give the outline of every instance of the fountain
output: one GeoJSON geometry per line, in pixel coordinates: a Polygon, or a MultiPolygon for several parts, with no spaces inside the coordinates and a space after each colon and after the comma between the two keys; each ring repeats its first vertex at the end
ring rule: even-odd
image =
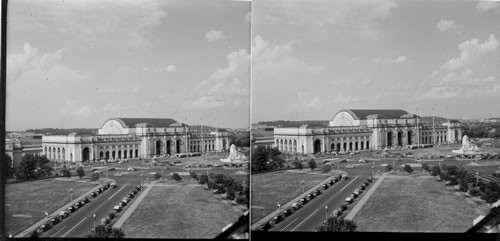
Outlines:
{"type": "Polygon", "coordinates": [[[477,145],[471,143],[467,135],[464,135],[462,139],[462,146],[460,150],[452,150],[453,153],[460,154],[479,154],[480,152],[479,147],[478,149],[477,145]]]}
{"type": "Polygon", "coordinates": [[[230,153],[228,157],[224,159],[220,159],[220,161],[229,163],[238,162],[245,162],[247,161],[247,157],[241,153],[236,150],[236,147],[233,143],[230,147],[230,153]]]}

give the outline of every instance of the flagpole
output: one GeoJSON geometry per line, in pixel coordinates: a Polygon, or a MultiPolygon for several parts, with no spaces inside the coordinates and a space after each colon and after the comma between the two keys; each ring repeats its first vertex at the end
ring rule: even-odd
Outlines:
{"type": "Polygon", "coordinates": [[[418,108],[416,108],[417,113],[416,117],[417,115],[417,149],[419,149],[420,145],[420,138],[419,123],[418,108]]]}
{"type": "Polygon", "coordinates": [[[435,118],[434,115],[434,108],[432,108],[432,116],[433,114],[432,122],[433,120],[432,126],[433,132],[432,130],[433,140],[433,145],[437,144],[436,143],[435,129],[434,118],[435,118]]]}

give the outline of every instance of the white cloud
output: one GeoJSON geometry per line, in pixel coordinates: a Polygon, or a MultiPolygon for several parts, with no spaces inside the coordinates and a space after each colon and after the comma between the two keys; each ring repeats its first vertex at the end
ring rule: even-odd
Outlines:
{"type": "Polygon", "coordinates": [[[205,34],[205,38],[209,41],[215,41],[221,39],[223,39],[227,37],[222,30],[211,30],[205,34]]]}
{"type": "Polygon", "coordinates": [[[186,102],[184,105],[185,108],[198,109],[211,109],[215,108],[222,107],[226,104],[227,101],[217,96],[203,96],[192,102],[186,102]]]}
{"type": "Polygon", "coordinates": [[[38,49],[26,42],[23,48],[23,53],[7,55],[7,81],[15,81],[21,78],[42,80],[43,79],[52,81],[53,85],[61,81],[84,80],[90,78],[90,74],[80,73],[75,71],[64,65],[62,59],[64,54],[68,53],[70,51],[65,48],[59,49],[53,52],[39,53],[38,49]]]}
{"type": "Polygon", "coordinates": [[[463,67],[474,63],[480,60],[484,56],[496,52],[497,48],[498,48],[499,44],[494,35],[492,33],[486,42],[480,43],[477,37],[469,41],[466,41],[457,46],[460,51],[460,56],[456,58],[451,59],[442,66],[440,70],[447,70],[451,71],[459,69],[463,67]]]}
{"type": "Polygon", "coordinates": [[[399,57],[392,59],[380,58],[376,58],[372,60],[376,63],[389,64],[394,64],[407,62],[408,60],[406,56],[399,56],[399,57]]]}
{"type": "Polygon", "coordinates": [[[284,45],[277,45],[272,47],[268,41],[263,39],[260,35],[256,35],[252,49],[253,73],[251,73],[261,77],[275,73],[282,74],[286,73],[290,74],[299,73],[312,73],[321,71],[324,69],[322,66],[314,65],[305,62],[297,57],[294,48],[300,43],[297,41],[292,41],[284,45]]]}
{"type": "Polygon", "coordinates": [[[436,28],[441,32],[448,31],[446,30],[456,29],[458,27],[454,21],[455,20],[448,20],[442,19],[436,24],[436,28]]]}
{"type": "Polygon", "coordinates": [[[176,71],[176,66],[174,65],[169,65],[165,67],[145,67],[142,69],[146,72],[161,73],[168,72],[172,72],[176,71]]]}
{"type": "Polygon", "coordinates": [[[334,99],[333,102],[337,104],[342,104],[351,103],[357,101],[357,98],[352,97],[348,96],[344,96],[343,94],[339,94],[341,95],[337,95],[334,99]]]}
{"type": "Polygon", "coordinates": [[[318,109],[322,107],[322,102],[320,97],[318,96],[312,96],[307,92],[305,92],[301,91],[297,93],[298,98],[297,99],[298,103],[293,106],[296,106],[302,108],[314,108],[318,109]]]}
{"type": "Polygon", "coordinates": [[[456,89],[448,87],[434,87],[422,95],[418,96],[419,99],[447,99],[458,96],[460,92],[456,89]]]}
{"type": "Polygon", "coordinates": [[[62,117],[79,117],[88,116],[91,112],[89,105],[87,104],[80,105],[76,103],[76,102],[72,100],[68,100],[62,108],[61,107],[60,113],[62,117]]]}
{"type": "Polygon", "coordinates": [[[104,112],[115,111],[119,111],[128,109],[129,108],[119,105],[115,105],[111,102],[108,102],[107,104],[103,106],[102,111],[104,112]]]}
{"type": "Polygon", "coordinates": [[[476,9],[481,12],[490,11],[488,10],[494,9],[500,6],[500,4],[499,2],[484,0],[479,0],[477,4],[476,5],[476,9]]]}

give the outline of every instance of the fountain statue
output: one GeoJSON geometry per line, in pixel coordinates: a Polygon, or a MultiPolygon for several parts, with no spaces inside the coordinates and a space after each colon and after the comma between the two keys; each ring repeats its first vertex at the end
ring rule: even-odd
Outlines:
{"type": "Polygon", "coordinates": [[[460,154],[477,154],[479,153],[479,149],[477,146],[477,145],[471,143],[467,135],[464,135],[462,139],[462,146],[460,150],[452,150],[453,153],[460,154]]]}
{"type": "Polygon", "coordinates": [[[219,159],[223,162],[227,162],[242,161],[247,161],[247,157],[241,153],[236,150],[236,147],[233,143],[230,147],[230,153],[228,157],[228,158],[223,159],[219,159]]]}

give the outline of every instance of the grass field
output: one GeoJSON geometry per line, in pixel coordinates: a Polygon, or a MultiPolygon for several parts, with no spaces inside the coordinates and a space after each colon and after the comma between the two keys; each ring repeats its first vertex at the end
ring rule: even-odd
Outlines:
{"type": "Polygon", "coordinates": [[[358,231],[377,232],[464,232],[471,227],[474,219],[488,210],[487,204],[478,205],[473,201],[454,191],[447,189],[443,183],[437,181],[433,178],[420,178],[410,177],[408,178],[386,178],[354,218],[358,226],[358,231]]]}
{"type": "Polygon", "coordinates": [[[228,202],[222,201],[211,193],[211,191],[205,190],[200,185],[192,184],[172,184],[174,182],[166,182],[172,185],[166,186],[157,186],[152,189],[134,212],[122,226],[127,238],[214,238],[217,234],[221,233],[222,228],[228,224],[236,221],[239,216],[244,214],[228,202]]]}
{"type": "MultiPolygon", "coordinates": [[[[316,185],[327,178],[329,176],[323,175],[300,173],[295,173],[284,171],[280,171],[278,172],[274,172],[252,175],[252,187],[251,191],[252,205],[252,223],[254,223],[273,211],[277,208],[277,203],[284,204],[301,194],[303,192],[302,183],[303,179],[305,182],[305,190],[316,185]]],[[[310,169],[303,169],[304,171],[308,171],[310,169]]]]}
{"type": "Polygon", "coordinates": [[[6,185],[5,202],[6,200],[6,229],[8,233],[16,234],[38,221],[44,217],[44,212],[48,212],[49,214],[69,202],[71,198],[69,189],[73,188],[73,198],[80,196],[96,185],[95,184],[54,180],[56,179],[46,179],[48,180],[33,181],[6,185]]]}

